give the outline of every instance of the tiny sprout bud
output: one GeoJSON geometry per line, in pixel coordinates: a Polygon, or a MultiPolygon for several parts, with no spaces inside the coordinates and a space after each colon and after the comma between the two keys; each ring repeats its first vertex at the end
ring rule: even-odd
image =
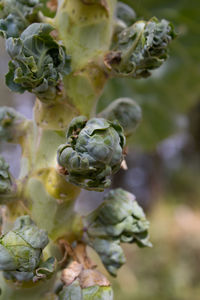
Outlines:
{"type": "Polygon", "coordinates": [[[125,135],[128,136],[132,134],[140,122],[142,118],[142,112],[140,107],[134,100],[127,98],[119,98],[114,101],[103,111],[98,115],[111,121],[117,120],[123,128],[124,132],[125,135]]]}
{"type": "Polygon", "coordinates": [[[0,238],[0,270],[6,271],[6,277],[14,277],[18,280],[30,280],[33,276],[35,271],[39,265],[42,255],[42,251],[48,243],[48,238],[47,233],[43,230],[39,229],[32,221],[29,216],[22,216],[17,219],[12,230],[7,233],[0,238]]]}
{"type": "Polygon", "coordinates": [[[0,157],[0,196],[3,195],[9,194],[12,190],[12,182],[11,177],[9,171],[9,166],[1,156],[0,157]]]}
{"type": "Polygon", "coordinates": [[[12,108],[8,107],[0,107],[0,139],[13,142],[17,141],[18,138],[23,135],[25,130],[24,125],[26,121],[26,120],[23,115],[22,115],[12,108]]]}
{"type": "Polygon", "coordinates": [[[122,21],[128,26],[132,25],[136,18],[136,16],[135,12],[131,7],[124,3],[120,1],[118,1],[117,5],[117,9],[116,14],[117,18],[122,21]]]}
{"type": "Polygon", "coordinates": [[[108,121],[102,118],[94,118],[88,121],[87,121],[85,117],[79,117],[72,120],[67,133],[67,140],[66,144],[60,146],[58,150],[58,163],[67,170],[69,181],[85,189],[91,190],[102,191],[110,185],[110,179],[108,177],[119,170],[123,157],[123,148],[125,144],[125,139],[122,128],[118,122],[114,122],[108,121]]]}

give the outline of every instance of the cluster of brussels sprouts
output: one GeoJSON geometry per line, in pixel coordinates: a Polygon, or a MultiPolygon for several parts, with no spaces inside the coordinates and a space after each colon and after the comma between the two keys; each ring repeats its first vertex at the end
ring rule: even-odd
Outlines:
{"type": "MultiPolygon", "coordinates": [[[[8,199],[19,199],[24,209],[30,209],[30,214],[34,215],[40,208],[46,210],[50,207],[54,219],[49,218],[47,224],[59,230],[59,224],[65,225],[70,220],[77,217],[75,236],[69,239],[75,243],[68,245],[69,257],[59,263],[60,268],[71,259],[70,252],[80,242],[93,248],[98,254],[108,272],[114,276],[126,260],[121,243],[133,243],[141,247],[152,247],[149,238],[149,224],[143,211],[136,201],[134,195],[122,189],[110,190],[104,197],[103,203],[95,210],[85,217],[77,216],[68,203],[75,199],[80,189],[68,184],[63,190],[67,193],[62,193],[57,186],[66,183],[62,175],[71,183],[86,190],[101,192],[110,187],[112,175],[116,173],[124,163],[126,139],[134,132],[142,117],[142,112],[136,102],[128,98],[118,98],[98,114],[93,108],[93,118],[88,118],[90,108],[85,109],[87,117],[81,116],[74,118],[69,125],[66,134],[66,142],[64,136],[65,124],[85,106],[98,98],[107,79],[111,77],[125,77],[138,78],[150,76],[152,70],[161,66],[168,56],[167,47],[176,36],[172,24],[165,20],[153,18],[148,21],[136,21],[136,14],[129,6],[119,1],[97,0],[86,0],[50,1],[48,5],[58,7],[57,17],[50,19],[44,12],[47,7],[47,0],[0,0],[0,35],[6,39],[6,49],[11,59],[6,77],[6,84],[13,91],[21,93],[28,91],[36,95],[38,99],[33,123],[11,108],[0,107],[0,139],[21,144],[24,150],[31,149],[32,152],[25,155],[19,181],[14,182],[9,170],[9,166],[0,155],[0,204],[8,204],[8,199]],[[42,192],[39,201],[36,193],[37,185],[32,183],[39,181],[42,192]],[[53,159],[49,158],[47,148],[52,143],[51,151],[53,159]],[[90,39],[99,33],[96,43],[90,39]],[[73,197],[69,195],[68,186],[73,190],[73,197]],[[86,102],[81,99],[82,91],[85,96],[86,102]],[[41,123],[48,124],[47,129],[41,126],[41,123]],[[49,185],[56,193],[50,193],[49,185]],[[42,117],[38,117],[41,107],[42,117]],[[43,205],[38,204],[42,197],[43,205]],[[57,163],[54,162],[57,151],[57,163]],[[62,209],[66,214],[59,214],[62,209]],[[60,219],[58,223],[56,219],[58,215],[60,219]],[[72,31],[69,27],[73,22],[72,31]],[[72,109],[71,115],[67,109],[72,109]],[[64,139],[64,144],[58,146],[64,139]],[[107,38],[104,43],[104,34],[107,38]],[[51,140],[56,136],[55,142],[51,140]],[[17,183],[21,184],[19,190],[17,183]]],[[[12,229],[4,232],[0,239],[0,267],[5,279],[15,282],[28,282],[27,286],[41,279],[48,279],[58,271],[55,258],[51,257],[46,260],[47,253],[52,252],[60,255],[59,243],[55,246],[49,245],[48,252],[44,250],[49,242],[47,232],[38,228],[29,216],[21,216],[16,220],[12,229]]],[[[87,268],[75,259],[62,273],[62,284],[56,293],[59,300],[113,300],[113,292],[107,279],[93,268],[87,268]]],[[[74,232],[64,232],[64,241],[68,244],[68,235],[74,235],[74,232]]],[[[68,230],[73,231],[74,222],[68,230]]]]}

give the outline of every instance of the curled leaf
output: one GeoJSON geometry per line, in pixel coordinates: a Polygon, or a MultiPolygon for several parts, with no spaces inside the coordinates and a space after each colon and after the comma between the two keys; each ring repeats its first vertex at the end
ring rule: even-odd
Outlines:
{"type": "Polygon", "coordinates": [[[42,262],[36,270],[36,274],[34,278],[34,281],[36,281],[40,279],[49,279],[53,274],[56,268],[56,259],[53,257],[51,257],[46,260],[47,261],[42,262]]]}

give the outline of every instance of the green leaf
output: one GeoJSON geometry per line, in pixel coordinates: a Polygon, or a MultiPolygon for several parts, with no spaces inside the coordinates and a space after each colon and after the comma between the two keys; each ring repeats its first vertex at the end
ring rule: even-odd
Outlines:
{"type": "Polygon", "coordinates": [[[19,39],[9,38],[6,42],[6,49],[12,60],[9,64],[9,71],[6,77],[6,83],[11,90],[22,93],[26,90],[33,93],[42,101],[47,102],[54,101],[56,97],[62,95],[61,84],[63,75],[69,74],[70,70],[70,58],[66,55],[64,47],[59,45],[51,36],[50,33],[53,29],[53,27],[47,24],[33,23],[21,35],[19,39]]]}
{"type": "Polygon", "coordinates": [[[59,300],[83,300],[82,291],[80,285],[79,286],[79,281],[77,280],[78,281],[74,281],[70,286],[64,287],[62,291],[59,294],[59,300]]]}
{"type": "Polygon", "coordinates": [[[94,287],[90,287],[83,289],[83,300],[113,300],[113,292],[111,287],[93,286],[94,287]]]}
{"type": "Polygon", "coordinates": [[[97,252],[100,257],[102,261],[102,262],[107,270],[112,276],[116,276],[117,275],[117,271],[126,261],[123,250],[120,246],[120,244],[119,240],[112,240],[97,238],[90,240],[89,245],[97,252]]]}

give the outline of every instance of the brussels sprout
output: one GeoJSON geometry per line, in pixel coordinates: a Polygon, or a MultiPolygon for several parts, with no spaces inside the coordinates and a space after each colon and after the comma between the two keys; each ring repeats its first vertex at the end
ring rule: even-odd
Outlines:
{"type": "Polygon", "coordinates": [[[122,127],[126,136],[128,136],[132,134],[138,125],[142,118],[142,112],[140,107],[134,100],[127,98],[119,98],[114,101],[103,111],[98,115],[111,121],[117,120],[120,124],[122,127]]]}
{"type": "Polygon", "coordinates": [[[9,194],[12,190],[12,180],[9,171],[9,166],[5,161],[1,155],[0,157],[0,196],[3,195],[9,194]]]}
{"type": "Polygon", "coordinates": [[[32,221],[29,216],[22,216],[17,219],[12,230],[7,233],[0,238],[0,270],[6,271],[6,277],[8,277],[25,280],[30,280],[39,265],[42,255],[42,251],[48,243],[48,238],[47,233],[43,230],[39,229],[32,221]]]}
{"type": "Polygon", "coordinates": [[[149,241],[149,233],[148,235],[149,224],[142,209],[136,201],[134,195],[122,189],[118,189],[112,190],[104,197],[104,202],[94,211],[84,218],[84,222],[86,239],[88,243],[99,255],[106,268],[112,275],[116,275],[117,269],[121,267],[121,265],[125,263],[125,259],[122,248],[120,246],[120,242],[125,243],[135,243],[140,247],[151,247],[151,243],[149,241]]]}
{"type": "Polygon", "coordinates": [[[119,20],[123,21],[127,26],[131,26],[135,20],[136,18],[136,14],[134,10],[129,6],[126,4],[122,2],[118,1],[117,5],[116,16],[119,20]]]}
{"type": "Polygon", "coordinates": [[[22,115],[12,108],[8,107],[0,107],[0,139],[13,142],[17,141],[18,138],[24,134],[25,130],[25,126],[26,119],[22,115]]]}
{"type": "Polygon", "coordinates": [[[67,143],[59,147],[58,152],[58,163],[67,170],[69,181],[76,185],[80,186],[85,189],[91,190],[102,191],[110,185],[110,180],[108,177],[119,170],[123,159],[123,148],[125,144],[125,139],[122,128],[118,122],[114,122],[108,121],[102,118],[94,118],[88,121],[87,121],[85,117],[78,117],[73,119],[69,127],[67,134],[67,143]]]}
{"type": "Polygon", "coordinates": [[[174,29],[172,24],[165,20],[160,20],[153,18],[147,22],[143,21],[139,21],[135,23],[131,26],[125,29],[119,33],[117,40],[112,50],[106,54],[104,61],[108,71],[114,76],[125,77],[127,76],[135,78],[147,77],[151,75],[150,71],[157,68],[161,66],[163,62],[168,58],[167,49],[168,45],[176,36],[174,29]]]}
{"type": "Polygon", "coordinates": [[[9,64],[9,71],[6,76],[6,83],[11,90],[17,92],[22,93],[26,90],[35,94],[42,102],[54,102],[56,97],[62,95],[61,84],[63,76],[70,73],[70,57],[66,55],[65,48],[57,43],[50,34],[54,28],[50,24],[34,23],[24,30],[20,37],[16,39],[12,38],[7,39],[6,44],[7,51],[12,59],[9,64]]]}

